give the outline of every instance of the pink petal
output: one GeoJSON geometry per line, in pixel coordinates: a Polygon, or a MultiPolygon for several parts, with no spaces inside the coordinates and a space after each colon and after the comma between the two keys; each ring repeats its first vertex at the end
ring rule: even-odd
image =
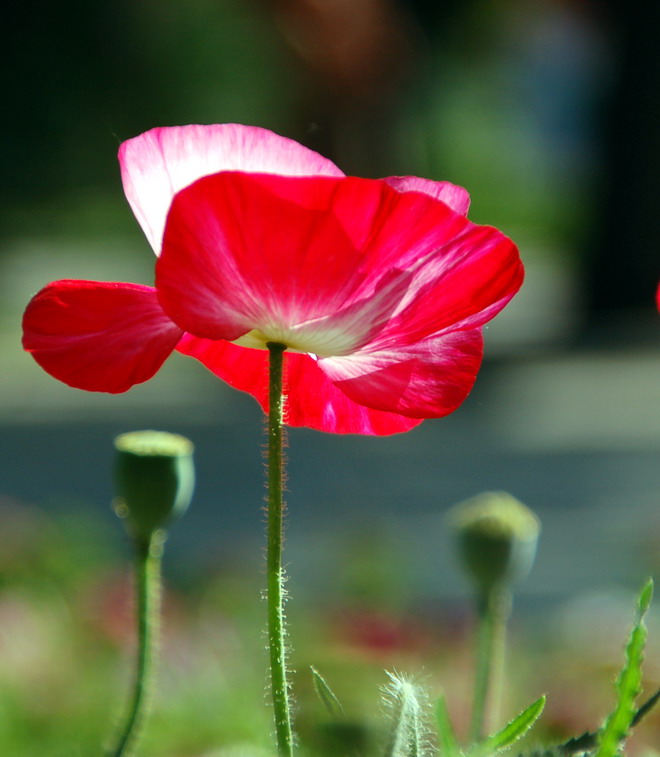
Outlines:
{"type": "Polygon", "coordinates": [[[422,315],[432,321],[422,336],[432,334],[493,304],[489,296],[512,296],[509,270],[520,265],[514,245],[496,230],[476,226],[443,203],[417,192],[398,193],[381,180],[320,177],[298,178],[224,172],[200,180],[177,195],[169,215],[161,258],[157,264],[157,286],[162,307],[183,329],[201,337],[233,341],[254,328],[303,352],[327,355],[347,354],[367,344],[394,316],[394,310],[410,312],[411,333],[418,332],[417,311],[410,309],[410,300],[436,286],[444,274],[455,280],[462,275],[460,292],[434,291],[435,307],[421,307],[422,315]]]}
{"type": "Polygon", "coordinates": [[[400,192],[416,191],[426,194],[445,203],[456,212],[466,216],[470,205],[470,195],[464,188],[446,181],[434,181],[422,178],[410,176],[385,177],[384,181],[400,192]]]}
{"type": "MultiPolygon", "coordinates": [[[[315,360],[311,356],[286,352],[285,357],[285,383],[286,387],[285,412],[285,422],[290,426],[302,426],[333,433],[352,433],[370,435],[387,435],[407,431],[419,424],[422,420],[390,412],[385,412],[356,403],[336,387],[319,368],[315,360]]],[[[177,347],[178,352],[197,358],[210,370],[235,388],[249,393],[257,399],[264,411],[268,412],[268,354],[266,350],[243,348],[226,342],[202,339],[186,334],[177,347]]]]}
{"type": "Polygon", "coordinates": [[[155,252],[159,254],[167,214],[174,194],[203,176],[228,170],[289,175],[344,175],[333,163],[296,142],[265,129],[235,124],[220,124],[155,128],[123,143],[118,151],[124,191],[136,217],[155,252]]]}
{"type": "Polygon", "coordinates": [[[151,378],[174,349],[182,334],[181,330],[164,314],[158,303],[154,289],[134,284],[63,280],[46,285],[28,304],[23,319],[23,346],[48,373],[72,387],[93,391],[119,393],[151,378]]]}
{"type": "Polygon", "coordinates": [[[401,349],[377,352],[362,351],[347,357],[321,359],[318,365],[336,387],[357,403],[391,413],[398,413],[415,418],[442,417],[454,411],[465,399],[471,390],[481,363],[483,342],[480,328],[429,338],[401,349]]]}

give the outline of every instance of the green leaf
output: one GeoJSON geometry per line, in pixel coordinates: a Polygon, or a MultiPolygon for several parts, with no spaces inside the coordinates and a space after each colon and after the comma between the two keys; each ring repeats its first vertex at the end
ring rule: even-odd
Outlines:
{"type": "Polygon", "coordinates": [[[655,706],[660,700],[660,688],[637,710],[630,727],[635,727],[655,706]]]}
{"type": "Polygon", "coordinates": [[[623,740],[627,737],[637,713],[635,701],[641,689],[643,653],[647,637],[647,631],[644,620],[653,595],[653,583],[650,578],[640,593],[635,624],[630,634],[626,648],[624,664],[616,683],[617,699],[616,706],[599,732],[599,744],[595,757],[615,757],[623,740]]]}
{"type": "Polygon", "coordinates": [[[343,708],[339,700],[320,673],[313,667],[313,666],[309,666],[311,671],[316,692],[322,702],[326,708],[327,712],[333,717],[338,718],[343,715],[343,708]]]}
{"type": "Polygon", "coordinates": [[[438,732],[440,752],[441,757],[464,757],[462,753],[451,722],[444,695],[440,695],[436,705],[436,719],[438,732]]]}
{"type": "Polygon", "coordinates": [[[471,748],[468,752],[467,757],[487,757],[507,748],[521,738],[532,726],[540,716],[545,706],[546,697],[542,696],[519,714],[501,730],[471,748]]]}

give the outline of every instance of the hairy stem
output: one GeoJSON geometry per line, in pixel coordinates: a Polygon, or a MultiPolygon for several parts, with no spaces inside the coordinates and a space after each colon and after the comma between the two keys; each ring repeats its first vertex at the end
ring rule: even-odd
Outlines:
{"type": "Polygon", "coordinates": [[[287,683],[285,635],[283,606],[284,596],[284,574],[282,565],[284,504],[283,499],[283,483],[284,477],[282,412],[283,408],[283,366],[285,345],[277,343],[268,343],[269,357],[269,408],[268,431],[268,515],[267,538],[267,581],[268,633],[272,695],[279,757],[291,757],[293,753],[293,744],[288,683],[287,683]]]}

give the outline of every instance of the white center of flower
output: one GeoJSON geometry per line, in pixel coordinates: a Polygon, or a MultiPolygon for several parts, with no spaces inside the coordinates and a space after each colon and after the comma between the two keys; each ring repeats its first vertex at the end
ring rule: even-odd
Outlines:
{"type": "Polygon", "coordinates": [[[350,354],[355,348],[355,336],[336,328],[325,327],[311,323],[291,327],[270,326],[263,329],[253,329],[237,339],[233,343],[240,346],[259,349],[266,349],[269,342],[284,344],[288,351],[309,354],[320,357],[329,357],[350,354]]]}

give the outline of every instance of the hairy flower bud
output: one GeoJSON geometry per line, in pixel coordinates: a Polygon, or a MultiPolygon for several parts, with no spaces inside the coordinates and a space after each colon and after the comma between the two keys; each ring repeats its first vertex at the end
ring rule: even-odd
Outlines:
{"type": "Polygon", "coordinates": [[[120,517],[126,517],[129,532],[139,540],[148,540],[153,532],[165,526],[168,521],[183,514],[190,503],[194,486],[193,443],[185,437],[170,433],[146,430],[122,434],[113,441],[116,450],[115,467],[115,483],[117,494],[115,510],[120,517]]]}
{"type": "Polygon", "coordinates": [[[456,505],[451,512],[451,522],[457,532],[461,557],[465,568],[481,592],[487,593],[496,585],[508,583],[525,578],[533,563],[541,523],[532,511],[506,492],[487,492],[456,505]]]}

